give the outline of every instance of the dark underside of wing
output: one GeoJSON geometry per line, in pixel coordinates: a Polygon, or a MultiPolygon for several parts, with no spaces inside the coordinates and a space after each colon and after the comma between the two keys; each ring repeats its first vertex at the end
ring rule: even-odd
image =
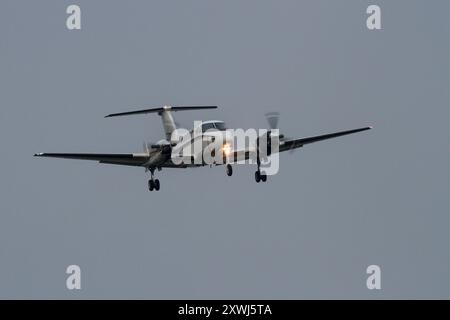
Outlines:
{"type": "Polygon", "coordinates": [[[303,138],[284,141],[279,147],[280,152],[302,147],[303,145],[312,143],[329,139],[360,132],[372,129],[372,127],[364,127],[362,128],[355,129],[326,134],[322,135],[303,138]]]}
{"type": "Polygon", "coordinates": [[[107,154],[85,153],[38,153],[33,156],[41,157],[62,158],[66,159],[87,160],[97,161],[100,163],[121,165],[136,166],[141,166],[147,162],[149,158],[147,154],[107,154]]]}

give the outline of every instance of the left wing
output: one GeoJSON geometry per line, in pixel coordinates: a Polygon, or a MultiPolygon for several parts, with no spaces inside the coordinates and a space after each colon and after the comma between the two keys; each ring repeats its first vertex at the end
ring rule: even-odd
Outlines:
{"type": "Polygon", "coordinates": [[[329,139],[338,137],[355,133],[372,129],[372,127],[364,127],[362,128],[354,129],[350,130],[337,132],[328,134],[297,139],[288,140],[280,141],[279,152],[290,150],[301,147],[306,144],[310,144],[311,143],[329,139]]]}
{"type": "Polygon", "coordinates": [[[107,154],[85,153],[38,153],[33,156],[42,157],[64,158],[67,159],[90,160],[98,161],[99,163],[112,164],[132,166],[141,166],[146,163],[149,159],[149,155],[146,153],[120,154],[107,154]]]}

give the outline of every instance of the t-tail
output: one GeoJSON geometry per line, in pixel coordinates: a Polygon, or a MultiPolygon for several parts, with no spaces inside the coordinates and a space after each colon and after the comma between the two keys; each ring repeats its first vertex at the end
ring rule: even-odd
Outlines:
{"type": "Polygon", "coordinates": [[[172,133],[176,128],[176,125],[173,117],[172,112],[181,111],[195,110],[212,109],[216,109],[218,106],[162,106],[164,107],[159,107],[147,109],[132,111],[118,113],[110,114],[104,117],[112,117],[133,115],[138,114],[157,113],[161,116],[162,120],[163,127],[166,135],[166,140],[170,141],[172,133]]]}

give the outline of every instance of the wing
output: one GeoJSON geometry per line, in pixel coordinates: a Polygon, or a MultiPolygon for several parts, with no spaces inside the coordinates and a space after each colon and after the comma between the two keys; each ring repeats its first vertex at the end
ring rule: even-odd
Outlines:
{"type": "Polygon", "coordinates": [[[67,159],[88,160],[98,161],[100,163],[121,165],[134,166],[141,166],[146,163],[149,159],[149,155],[145,153],[123,154],[106,154],[84,153],[38,153],[33,156],[42,157],[63,158],[67,159]]]}
{"type": "Polygon", "coordinates": [[[327,134],[322,135],[303,138],[290,140],[280,141],[279,152],[290,150],[301,147],[306,144],[310,144],[311,143],[329,139],[347,135],[372,129],[372,127],[365,127],[363,128],[353,129],[351,130],[343,131],[327,134]]]}
{"type": "MultiPolygon", "coordinates": [[[[365,127],[351,130],[343,131],[327,134],[297,139],[293,139],[285,140],[282,138],[280,138],[279,152],[290,150],[301,147],[306,144],[320,141],[338,137],[372,129],[372,127],[365,127]]],[[[256,159],[257,154],[255,149],[249,148],[250,149],[237,150],[233,150],[228,156],[227,162],[232,163],[250,159],[256,159]]]]}

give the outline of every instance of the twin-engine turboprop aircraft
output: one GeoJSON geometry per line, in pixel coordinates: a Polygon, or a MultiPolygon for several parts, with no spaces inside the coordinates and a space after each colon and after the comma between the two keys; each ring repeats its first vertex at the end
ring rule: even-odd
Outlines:
{"type": "MultiPolygon", "coordinates": [[[[149,191],[160,190],[160,181],[154,177],[155,169],[159,171],[163,168],[184,168],[211,165],[200,158],[201,154],[191,154],[187,157],[193,161],[174,161],[174,149],[180,150],[181,144],[186,144],[186,140],[180,139],[174,134],[177,129],[172,112],[194,110],[216,109],[218,106],[164,106],[155,108],[110,114],[105,118],[139,114],[156,113],[161,117],[166,138],[152,144],[144,144],[144,151],[140,153],[116,154],[88,153],[38,153],[33,156],[87,160],[94,160],[100,163],[143,167],[151,172],[151,178],[148,182],[149,191]]],[[[200,153],[206,149],[209,143],[220,137],[222,142],[221,148],[223,161],[212,163],[216,165],[222,164],[226,165],[226,172],[229,177],[233,172],[232,164],[243,160],[254,159],[257,166],[255,177],[256,182],[267,181],[267,175],[261,168],[261,148],[263,144],[266,158],[277,153],[302,147],[307,144],[372,129],[370,127],[366,127],[298,139],[288,138],[278,132],[277,126],[278,120],[278,113],[266,114],[271,129],[256,137],[253,145],[248,145],[243,149],[239,149],[230,143],[226,135],[227,129],[223,121],[204,121],[196,128],[190,131],[191,133],[197,129],[200,133],[201,145],[200,153]],[[270,144],[274,136],[272,132],[277,132],[277,149],[270,144]]],[[[189,139],[188,143],[195,144],[194,139],[189,139]]]]}

